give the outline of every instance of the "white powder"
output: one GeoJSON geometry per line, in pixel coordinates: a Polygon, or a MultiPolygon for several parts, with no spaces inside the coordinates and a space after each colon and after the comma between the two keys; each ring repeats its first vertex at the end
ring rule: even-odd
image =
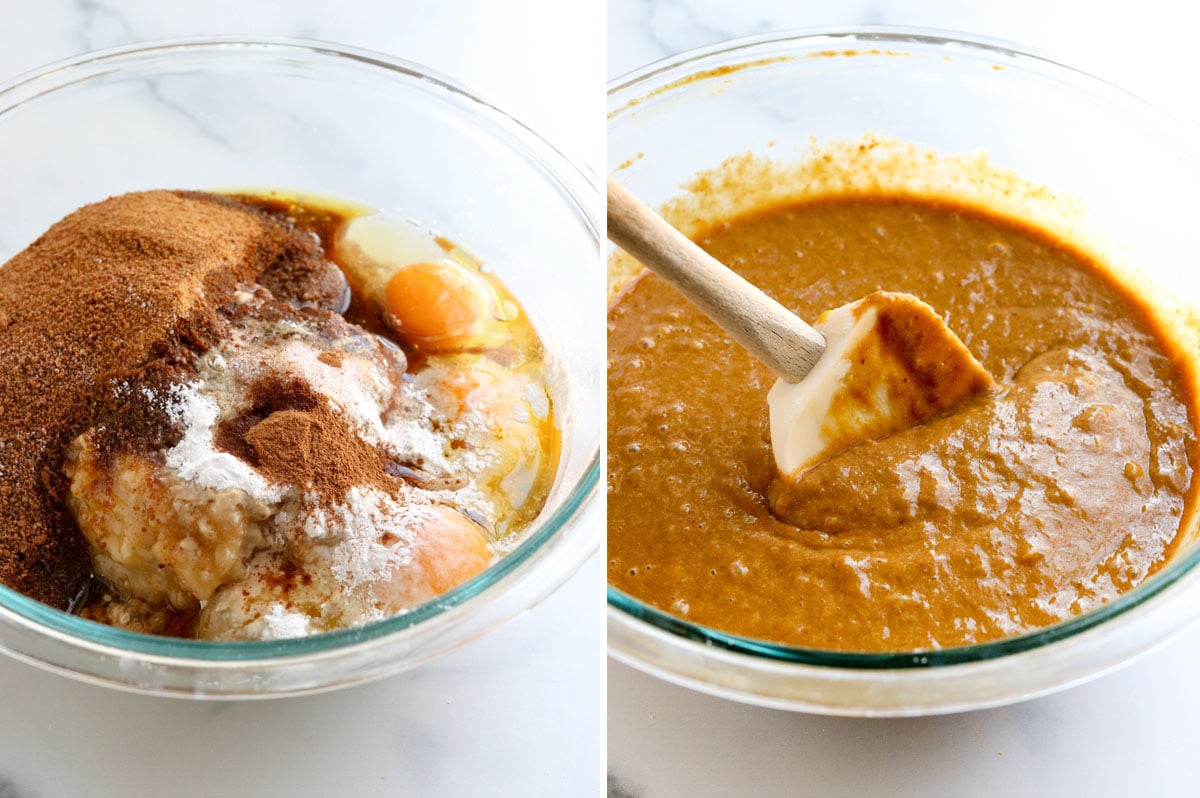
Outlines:
{"type": "Polygon", "coordinates": [[[262,327],[250,327],[239,331],[236,346],[227,350],[231,369],[242,383],[249,384],[266,373],[291,374],[303,380],[337,410],[363,440],[399,460],[427,464],[438,470],[450,469],[443,453],[447,446],[447,437],[434,432],[431,420],[433,410],[425,396],[403,380],[396,384],[370,349],[371,343],[351,337],[328,346],[303,326],[282,322],[262,327]],[[340,366],[331,366],[319,357],[330,350],[341,354],[340,366]]]}
{"type": "Polygon", "coordinates": [[[301,613],[288,611],[282,604],[273,604],[268,612],[260,617],[255,624],[258,628],[258,639],[267,640],[273,640],[302,637],[306,636],[311,633],[309,617],[301,613]]]}
{"type": "Polygon", "coordinates": [[[370,425],[358,424],[352,414],[343,412],[359,435],[397,461],[414,464],[435,472],[452,470],[445,456],[452,435],[446,427],[440,433],[434,430],[435,411],[425,391],[416,387],[411,379],[406,377],[397,384],[387,383],[387,417],[385,423],[383,410],[378,410],[370,425]]]}
{"type": "Polygon", "coordinates": [[[374,363],[358,354],[343,352],[340,367],[333,367],[318,359],[323,351],[304,339],[294,338],[286,341],[274,353],[275,366],[279,371],[292,373],[306,381],[314,391],[323,395],[335,405],[352,424],[360,428],[366,441],[377,445],[385,436],[382,421],[382,403],[392,390],[392,384],[374,363]]]}
{"type": "Polygon", "coordinates": [[[479,410],[471,409],[469,404],[449,426],[450,434],[467,442],[471,445],[454,453],[458,465],[471,473],[480,473],[497,463],[496,454],[490,448],[490,444],[494,443],[487,418],[479,410]]]}
{"type": "Polygon", "coordinates": [[[221,412],[215,400],[201,394],[202,384],[184,383],[172,387],[166,405],[167,413],[172,420],[184,426],[184,435],[178,444],[165,453],[166,465],[182,479],[214,490],[237,489],[260,501],[275,502],[281,499],[281,489],[271,485],[248,464],[231,454],[215,449],[213,434],[221,412]]]}
{"type": "Polygon", "coordinates": [[[432,426],[420,419],[406,419],[402,422],[390,424],[387,428],[388,437],[386,442],[388,453],[394,456],[397,460],[422,464],[431,470],[449,471],[450,467],[444,455],[444,451],[447,445],[446,438],[433,431],[432,426]]]}
{"type": "Polygon", "coordinates": [[[495,520],[495,508],[477,485],[471,483],[456,490],[427,490],[416,488],[409,488],[404,495],[406,500],[414,504],[439,504],[456,507],[469,512],[486,521],[491,522],[495,520]]]}
{"type": "Polygon", "coordinates": [[[332,538],[338,540],[331,553],[330,572],[347,589],[385,580],[397,569],[408,565],[413,561],[414,547],[419,541],[421,526],[437,520],[438,516],[427,504],[405,503],[375,489],[358,487],[349,491],[344,502],[330,508],[318,507],[311,512],[305,521],[304,532],[316,540],[332,538]]]}

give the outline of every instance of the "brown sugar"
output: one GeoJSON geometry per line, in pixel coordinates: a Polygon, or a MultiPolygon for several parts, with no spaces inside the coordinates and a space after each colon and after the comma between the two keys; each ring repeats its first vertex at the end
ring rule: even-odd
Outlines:
{"type": "Polygon", "coordinates": [[[102,418],[118,418],[119,384],[128,375],[183,362],[187,353],[203,347],[216,326],[215,308],[228,301],[237,285],[262,278],[278,296],[295,287],[300,304],[331,304],[343,292],[314,239],[276,218],[221,197],[195,193],[152,191],[125,195],[83,207],[62,220],[0,269],[0,515],[0,582],[31,597],[64,608],[83,590],[91,571],[86,544],[61,502],[67,486],[62,469],[63,452],[70,440],[102,418]]]}

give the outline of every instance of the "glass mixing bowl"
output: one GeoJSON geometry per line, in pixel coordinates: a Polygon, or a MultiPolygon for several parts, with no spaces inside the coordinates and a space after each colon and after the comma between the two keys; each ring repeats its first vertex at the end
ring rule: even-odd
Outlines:
{"type": "MultiPolygon", "coordinates": [[[[1186,312],[1200,301],[1200,230],[1194,222],[1193,198],[1200,192],[1200,146],[1195,131],[1115,87],[1062,65],[999,43],[933,31],[872,28],[775,34],[724,43],[659,62],[611,83],[609,91],[608,169],[617,179],[654,206],[675,198],[695,175],[746,153],[785,162],[817,140],[855,140],[869,133],[964,157],[984,150],[993,163],[1081,202],[1083,228],[1110,242],[1138,269],[1139,279],[1155,283],[1186,312]]],[[[1167,640],[1200,617],[1200,548],[1192,541],[1145,583],[1098,609],[1034,633],[983,644],[914,653],[850,654],[775,645],[697,626],[653,608],[610,586],[608,592],[608,650],[615,659],[682,685],[742,701],[774,707],[846,715],[916,715],[995,705],[1050,692],[1104,673],[1167,640]]]]}
{"type": "Polygon", "coordinates": [[[544,511],[504,557],[477,577],[413,611],[359,628],[308,638],[272,642],[216,643],[144,636],[83,620],[0,587],[0,649],[28,661],[83,678],[143,691],[196,696],[261,696],[303,692],[349,684],[407,669],[449,651],[526,610],[563,583],[600,544],[598,524],[580,523],[582,510],[596,491],[603,426],[600,196],[596,181],[523,125],[471,91],[423,67],[385,56],[312,42],[216,39],[167,42],[108,51],[63,62],[0,86],[0,168],[6,187],[0,215],[0,253],[5,261],[60,218],[85,203],[138,188],[281,189],[351,200],[417,220],[482,256],[526,307],[557,364],[556,402],[563,433],[562,457],[554,487],[544,511]]]}

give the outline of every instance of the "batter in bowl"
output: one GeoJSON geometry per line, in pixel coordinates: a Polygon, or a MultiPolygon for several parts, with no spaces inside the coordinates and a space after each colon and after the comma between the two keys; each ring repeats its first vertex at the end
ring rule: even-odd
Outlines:
{"type": "Polygon", "coordinates": [[[930,424],[844,451],[792,480],[779,479],[770,447],[765,396],[775,378],[660,280],[646,273],[627,283],[609,306],[609,582],[624,592],[695,624],[774,643],[841,651],[910,651],[963,645],[1029,632],[1093,608],[1142,582],[1171,556],[1190,505],[1196,450],[1190,365],[1156,319],[1153,309],[1072,245],[978,207],[897,194],[859,194],[785,204],[733,218],[695,235],[703,247],[805,319],[881,289],[911,293],[931,304],[998,382],[994,390],[930,424]]]}

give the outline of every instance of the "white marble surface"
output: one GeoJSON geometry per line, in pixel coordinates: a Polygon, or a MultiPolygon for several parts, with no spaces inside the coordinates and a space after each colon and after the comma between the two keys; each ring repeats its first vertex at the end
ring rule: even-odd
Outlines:
{"type": "Polygon", "coordinates": [[[864,25],[910,26],[960,31],[1014,43],[1112,82],[1184,118],[1200,121],[1200,93],[1195,91],[1193,12],[1173,0],[1149,0],[1122,6],[1077,0],[1012,0],[1008,2],[962,2],[958,0],[844,0],[835,3],[816,0],[678,0],[608,0],[608,77],[612,79],[647,63],[689,49],[733,38],[790,29],[864,25]]]}
{"type": "MultiPolygon", "coordinates": [[[[71,796],[355,796],[598,795],[603,789],[603,682],[602,561],[595,554],[565,586],[535,608],[492,634],[423,668],[363,686],[317,696],[248,703],[202,703],[142,697],[84,684],[0,656],[0,798],[71,796]]],[[[528,123],[569,156],[599,171],[603,160],[603,10],[598,2],[577,8],[549,0],[509,3],[468,0],[387,0],[175,3],[150,0],[51,0],[30,4],[4,0],[5,24],[0,27],[0,81],[56,60],[91,50],[155,39],[218,33],[305,37],[378,50],[426,64],[466,83],[528,123]]],[[[601,509],[593,506],[584,523],[602,525],[601,509]]]]}
{"type": "MultiPolygon", "coordinates": [[[[1195,795],[1194,763],[1200,732],[1193,720],[1200,703],[1200,682],[1193,677],[1200,650],[1200,630],[1194,630],[1118,672],[1055,695],[1004,708],[919,719],[871,720],[828,718],[745,706],[676,687],[611,661],[608,668],[608,735],[609,795],[623,798],[814,795],[826,796],[1195,795]]],[[[1185,119],[1200,120],[1200,93],[1195,92],[1188,15],[1178,4],[1157,0],[1119,6],[1070,0],[1055,2],[964,3],[951,0],[848,0],[838,3],[796,0],[609,0],[608,72],[610,79],[664,56],[730,38],[791,28],[883,24],[953,29],[1015,42],[1125,87],[1185,119]]]]}

